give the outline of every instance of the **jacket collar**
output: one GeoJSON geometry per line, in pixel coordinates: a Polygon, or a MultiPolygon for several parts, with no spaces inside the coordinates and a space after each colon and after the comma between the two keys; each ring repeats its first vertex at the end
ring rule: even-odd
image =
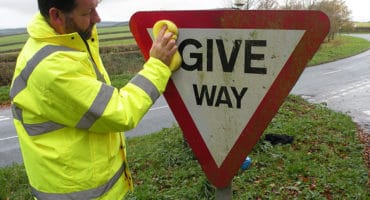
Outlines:
{"type": "MultiPolygon", "coordinates": [[[[77,50],[82,51],[86,50],[86,46],[84,41],[83,40],[77,32],[68,34],[58,34],[48,23],[42,15],[38,11],[37,15],[36,13],[27,27],[27,30],[31,38],[32,38],[41,42],[45,42],[50,43],[57,45],[69,47],[77,50]]],[[[95,26],[92,33],[92,37],[90,40],[97,42],[97,33],[96,26],[95,26]]]]}

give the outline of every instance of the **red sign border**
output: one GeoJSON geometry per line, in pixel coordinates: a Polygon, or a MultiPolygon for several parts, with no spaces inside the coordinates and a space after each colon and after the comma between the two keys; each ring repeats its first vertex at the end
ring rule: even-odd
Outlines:
{"type": "Polygon", "coordinates": [[[318,49],[329,31],[330,23],[328,17],[321,11],[286,11],[281,10],[271,11],[256,10],[252,11],[240,10],[201,10],[197,11],[150,11],[138,12],[133,15],[130,20],[130,28],[143,54],[145,59],[149,59],[149,52],[152,41],[146,29],[152,27],[157,20],[166,19],[175,22],[181,31],[181,28],[253,29],[305,30],[304,35],[282,69],[244,129],[224,161],[219,169],[201,136],[189,112],[179,94],[172,80],[169,81],[166,91],[164,95],[187,141],[192,149],[208,179],[212,184],[218,188],[223,188],[228,186],[239,169],[241,164],[257,142],[295,84],[306,65],[318,49]]]}

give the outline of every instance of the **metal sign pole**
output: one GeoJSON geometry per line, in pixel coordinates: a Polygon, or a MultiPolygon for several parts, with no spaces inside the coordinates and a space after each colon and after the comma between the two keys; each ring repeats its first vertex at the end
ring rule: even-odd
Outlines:
{"type": "Polygon", "coordinates": [[[232,180],[229,185],[227,187],[219,189],[220,188],[216,188],[215,196],[215,200],[231,200],[232,198],[232,180]]]}
{"type": "MultiPolygon", "coordinates": [[[[230,183],[227,187],[221,189],[217,188],[216,189],[215,196],[215,200],[231,200],[232,198],[232,179],[230,183]]],[[[242,164],[240,168],[241,172],[243,172],[249,168],[252,162],[252,160],[248,155],[245,160],[242,164]]]]}

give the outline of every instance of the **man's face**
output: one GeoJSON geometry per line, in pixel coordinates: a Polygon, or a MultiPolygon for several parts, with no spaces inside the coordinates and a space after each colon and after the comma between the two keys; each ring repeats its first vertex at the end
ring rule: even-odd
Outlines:
{"type": "Polygon", "coordinates": [[[97,12],[96,8],[99,2],[98,0],[77,0],[77,6],[72,12],[65,15],[65,22],[64,31],[65,33],[69,33],[78,32],[82,38],[86,40],[90,39],[92,34],[92,30],[95,24],[100,22],[100,18],[97,12]]]}

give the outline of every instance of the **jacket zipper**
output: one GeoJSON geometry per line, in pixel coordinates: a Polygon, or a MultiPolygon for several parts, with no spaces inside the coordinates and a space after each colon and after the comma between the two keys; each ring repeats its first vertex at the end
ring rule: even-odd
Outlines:
{"type": "Polygon", "coordinates": [[[100,71],[98,70],[97,65],[92,55],[89,45],[86,40],[83,40],[87,48],[89,55],[95,71],[98,80],[103,82],[106,83],[106,81],[100,71]]]}

